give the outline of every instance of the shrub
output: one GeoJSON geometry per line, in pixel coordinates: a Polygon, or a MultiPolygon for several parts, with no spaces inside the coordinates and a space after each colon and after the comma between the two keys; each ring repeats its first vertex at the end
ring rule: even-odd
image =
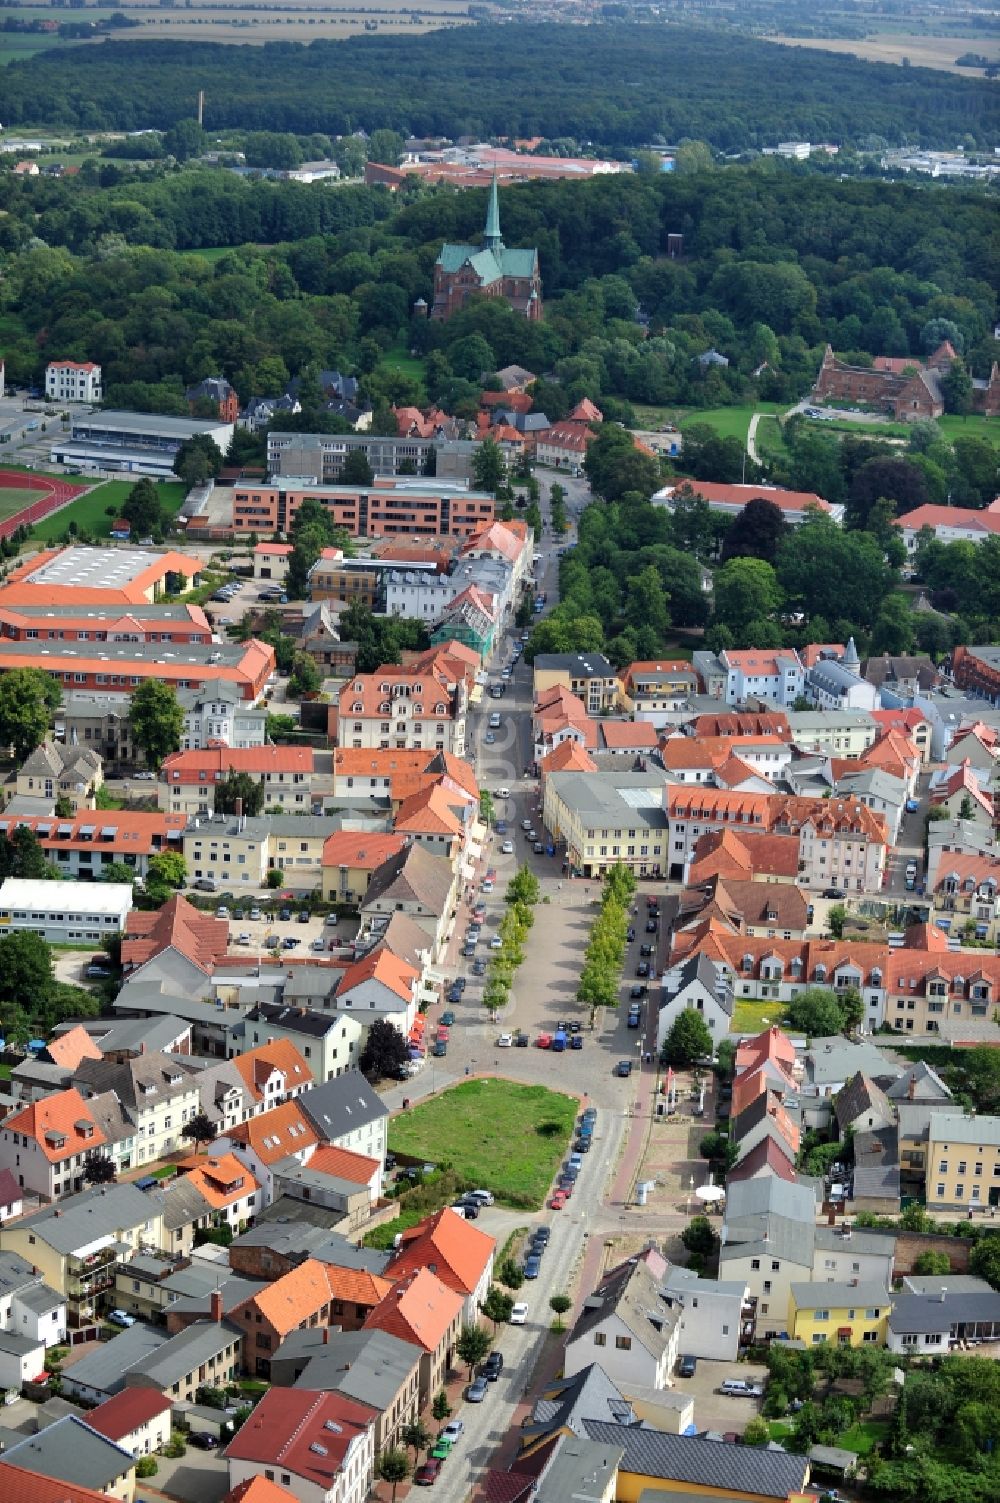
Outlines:
{"type": "Polygon", "coordinates": [[[136,1477],[141,1479],[155,1476],[158,1471],[158,1463],[155,1457],[150,1455],[141,1457],[136,1461],[135,1470],[136,1477]]]}

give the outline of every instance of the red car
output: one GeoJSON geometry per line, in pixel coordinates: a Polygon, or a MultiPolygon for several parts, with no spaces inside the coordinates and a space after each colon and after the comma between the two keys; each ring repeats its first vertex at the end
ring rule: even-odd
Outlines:
{"type": "Polygon", "coordinates": [[[552,1035],[545,1033],[541,1033],[536,1040],[537,1047],[544,1049],[549,1049],[552,1044],[552,1035]]]}
{"type": "Polygon", "coordinates": [[[560,1210],[567,1204],[567,1196],[563,1191],[557,1190],[552,1196],[549,1203],[550,1208],[554,1210],[560,1210]]]}
{"type": "Polygon", "coordinates": [[[436,1036],[439,1041],[448,1041],[450,1037],[450,1030],[448,1026],[444,1025],[438,1025],[436,1036]]]}
{"type": "Polygon", "coordinates": [[[421,1486],[433,1486],[440,1474],[442,1466],[441,1459],[430,1457],[416,1471],[413,1479],[415,1484],[421,1486]]]}

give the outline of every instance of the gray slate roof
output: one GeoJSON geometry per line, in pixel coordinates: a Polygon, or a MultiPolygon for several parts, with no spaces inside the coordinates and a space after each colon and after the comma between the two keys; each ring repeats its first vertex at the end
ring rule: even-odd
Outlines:
{"type": "Polygon", "coordinates": [[[894,1296],[892,1311],[889,1318],[889,1328],[896,1334],[948,1331],[956,1324],[985,1323],[1000,1323],[1000,1293],[956,1292],[949,1290],[942,1298],[924,1294],[903,1294],[894,1296]]]}
{"type": "Polygon", "coordinates": [[[591,1363],[569,1378],[555,1379],[544,1388],[533,1409],[530,1420],[522,1428],[526,1439],[567,1428],[579,1437],[585,1435],[584,1424],[585,1419],[605,1420],[615,1423],[634,1423],[635,1416],[628,1401],[598,1363],[591,1363]]]}
{"type": "Polygon", "coordinates": [[[868,1198],[898,1200],[900,1193],[900,1173],[897,1142],[897,1129],[895,1125],[874,1131],[857,1132],[854,1139],[855,1168],[854,1173],[854,1200],[868,1198]]]}
{"type": "Polygon", "coordinates": [[[888,1307],[890,1300],[890,1294],[883,1284],[869,1280],[852,1283],[832,1281],[827,1283],[797,1282],[791,1284],[790,1288],[798,1308],[809,1309],[849,1306],[879,1308],[888,1307]]]}
{"type": "Polygon", "coordinates": [[[566,1343],[579,1341],[614,1313],[640,1344],[658,1360],[668,1345],[673,1330],[679,1320],[679,1312],[672,1309],[660,1295],[657,1282],[643,1262],[626,1262],[608,1273],[592,1294],[586,1298],[566,1343]],[[662,1329],[653,1323],[651,1313],[662,1321],[662,1329]]]}
{"type": "Polygon", "coordinates": [[[733,1184],[727,1191],[726,1227],[751,1217],[772,1213],[791,1220],[797,1220],[811,1225],[815,1219],[816,1197],[810,1188],[793,1182],[787,1182],[772,1176],[733,1184]]]}
{"type": "MultiPolygon", "coordinates": [[[[278,1356],[284,1356],[293,1338],[312,1336],[314,1350],[303,1372],[294,1386],[318,1391],[337,1392],[382,1412],[390,1407],[422,1356],[421,1349],[390,1334],[377,1330],[362,1330],[352,1332],[330,1332],[327,1345],[314,1339],[323,1335],[322,1331],[295,1332],[279,1349],[278,1356]]],[[[309,1350],[309,1343],[301,1342],[300,1349],[303,1353],[309,1350]]],[[[290,1350],[286,1355],[295,1356],[296,1352],[290,1350]]]]}
{"type": "Polygon", "coordinates": [[[903,1074],[888,1087],[886,1094],[889,1099],[899,1102],[909,1101],[911,1082],[914,1089],[914,1095],[912,1099],[916,1102],[925,1102],[933,1100],[951,1101],[952,1093],[934,1069],[923,1061],[918,1061],[907,1066],[903,1074]]]}
{"type": "Polygon", "coordinates": [[[784,1501],[789,1494],[803,1490],[809,1470],[807,1457],[797,1454],[767,1449],[721,1445],[696,1436],[673,1435],[638,1426],[625,1426],[587,1419],[584,1423],[588,1438],[624,1448],[620,1470],[715,1489],[728,1487],[741,1496],[749,1493],[784,1501]]]}
{"type": "Polygon", "coordinates": [[[66,1255],[119,1231],[131,1230],[158,1216],[162,1208],[162,1199],[156,1191],[144,1192],[129,1182],[86,1190],[41,1209],[18,1222],[18,1228],[28,1228],[55,1250],[66,1255]]]}
{"type": "Polygon", "coordinates": [[[66,1416],[8,1449],[0,1458],[0,1464],[9,1463],[43,1476],[101,1492],[134,1467],[135,1459],[131,1453],[96,1431],[76,1416],[66,1416]]]}
{"type": "Polygon", "coordinates": [[[888,1123],[894,1119],[893,1110],[885,1094],[868,1076],[859,1071],[835,1097],[835,1115],[841,1128],[853,1124],[858,1118],[871,1112],[888,1123]]]}
{"type": "Polygon", "coordinates": [[[65,1372],[70,1385],[79,1384],[109,1396],[120,1392],[125,1386],[126,1374],[168,1341],[167,1330],[142,1322],[137,1322],[110,1340],[90,1350],[65,1372]]]}
{"type": "Polygon", "coordinates": [[[199,1321],[171,1336],[159,1347],[137,1363],[132,1370],[143,1375],[159,1388],[167,1390],[178,1380],[219,1354],[228,1346],[236,1345],[239,1350],[243,1332],[234,1322],[199,1321]]]}
{"type": "Polygon", "coordinates": [[[349,1070],[342,1075],[304,1092],[296,1101],[321,1138],[333,1141],[367,1124],[388,1116],[388,1110],[381,1099],[358,1070],[349,1070]]]}

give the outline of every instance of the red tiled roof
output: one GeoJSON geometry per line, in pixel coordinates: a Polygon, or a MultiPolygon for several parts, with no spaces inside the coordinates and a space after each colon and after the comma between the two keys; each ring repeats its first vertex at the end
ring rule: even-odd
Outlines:
{"type": "Polygon", "coordinates": [[[122,943],[122,965],[126,972],[133,971],[168,948],[175,950],[208,975],[228,949],[229,929],[227,921],[202,914],[181,895],[176,895],[155,912],[131,911],[127,918],[125,936],[122,943]]]}
{"type": "Polygon", "coordinates": [[[57,1479],[44,1476],[5,1461],[2,1468],[3,1492],[5,1503],[107,1503],[107,1496],[103,1493],[57,1479]]]}
{"type": "Polygon", "coordinates": [[[755,1177],[764,1171],[788,1182],[794,1182],[797,1177],[794,1162],[771,1134],[766,1134],[735,1168],[730,1170],[727,1176],[727,1182],[741,1182],[755,1177]]]}
{"type": "Polygon", "coordinates": [[[565,771],[583,771],[592,772],[597,771],[597,765],[584,747],[574,740],[565,739],[543,758],[539,764],[542,774],[546,776],[552,772],[565,771]]]}
{"type": "Polygon", "coordinates": [[[259,1187],[257,1180],[233,1153],[191,1156],[179,1165],[186,1177],[198,1190],[209,1205],[216,1210],[221,1210],[253,1195],[259,1187]]]}
{"type": "Polygon", "coordinates": [[[63,820],[52,816],[12,816],[6,821],[0,820],[0,828],[6,822],[8,829],[23,825],[33,830],[46,853],[58,849],[93,851],[96,845],[105,852],[145,855],[156,854],[165,849],[180,849],[180,836],[187,824],[187,815],[161,812],[128,812],[126,821],[112,814],[102,815],[102,828],[114,829],[114,836],[96,841],[92,836],[82,839],[79,833],[83,827],[93,828],[96,822],[94,811],[85,809],[63,820]],[[68,836],[58,837],[57,831],[67,827],[72,831],[68,836]],[[49,828],[50,834],[39,833],[39,826],[49,828]],[[170,842],[171,834],[177,838],[170,842]]]}
{"type": "Polygon", "coordinates": [[[332,1492],[342,1474],[343,1463],[353,1443],[370,1428],[377,1416],[377,1412],[336,1392],[319,1393],[305,1389],[275,1387],[268,1390],[226,1449],[226,1458],[276,1466],[318,1487],[324,1493],[332,1492]]]}
{"type": "Polygon", "coordinates": [[[1000,512],[933,504],[925,504],[895,519],[895,525],[904,529],[918,531],[923,527],[949,527],[987,534],[1000,535],[1000,512]]]}
{"type": "Polygon", "coordinates": [[[651,723],[642,721],[627,721],[601,720],[598,724],[599,736],[607,749],[622,748],[645,748],[651,751],[656,749],[658,742],[656,730],[651,723]]]}
{"type": "Polygon", "coordinates": [[[235,1486],[223,1496],[222,1503],[297,1503],[295,1494],[268,1479],[260,1473],[235,1486]]]}
{"type": "Polygon", "coordinates": [[[152,1388],[136,1387],[124,1389],[88,1413],[86,1417],[87,1425],[109,1439],[117,1442],[173,1406],[169,1397],[152,1388]]]}

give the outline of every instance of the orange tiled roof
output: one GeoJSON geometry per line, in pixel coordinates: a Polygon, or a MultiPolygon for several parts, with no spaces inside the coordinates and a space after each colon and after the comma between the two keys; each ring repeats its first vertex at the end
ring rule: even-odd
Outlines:
{"type": "Polygon", "coordinates": [[[344,972],[336,993],[337,998],[366,981],[374,980],[383,984],[408,1004],[413,998],[415,984],[421,973],[382,945],[377,947],[351,965],[344,972]]]}
{"type": "Polygon", "coordinates": [[[271,1110],[230,1128],[226,1135],[231,1141],[252,1149],[260,1162],[268,1166],[319,1142],[318,1135],[305,1116],[296,1100],[285,1102],[271,1110]]]}
{"type": "Polygon", "coordinates": [[[365,1328],[379,1329],[421,1347],[428,1352],[435,1352],[460,1315],[464,1304],[464,1297],[447,1286],[439,1277],[422,1267],[409,1278],[397,1283],[365,1321],[365,1328]]]}
{"type": "Polygon", "coordinates": [[[288,1039],[276,1039],[234,1057],[231,1062],[235,1066],[252,1098],[259,1103],[265,1096],[264,1083],[276,1072],[284,1076],[286,1091],[294,1087],[311,1084],[313,1079],[310,1069],[297,1047],[288,1039]]]}
{"type": "Polygon", "coordinates": [[[54,1036],[47,1045],[46,1051],[53,1064],[60,1065],[73,1072],[83,1059],[103,1059],[102,1052],[84,1028],[78,1025],[68,1030],[65,1034],[54,1036]]]}
{"type": "Polygon", "coordinates": [[[449,1207],[428,1217],[416,1226],[403,1232],[401,1245],[390,1261],[387,1269],[397,1278],[403,1278],[410,1272],[433,1265],[438,1277],[450,1288],[463,1295],[469,1295],[476,1289],[495,1251],[495,1239],[472,1225],[449,1207]]]}
{"type": "Polygon", "coordinates": [[[696,842],[688,877],[692,885],[705,882],[715,876],[750,879],[759,875],[796,877],[798,870],[799,848],[797,837],[783,834],[775,835],[727,829],[704,833],[696,842]]]}
{"type": "Polygon", "coordinates": [[[346,869],[373,871],[385,861],[402,849],[405,844],[405,837],[394,833],[379,833],[355,831],[339,831],[330,835],[324,843],[322,857],[322,867],[342,867],[346,869]]]}
{"type": "Polygon", "coordinates": [[[2,1127],[26,1136],[36,1142],[49,1163],[58,1164],[78,1154],[87,1153],[106,1144],[107,1138],[94,1119],[84,1099],[75,1088],[68,1088],[13,1113],[4,1119],[2,1127]]]}
{"type": "Polygon", "coordinates": [[[308,1167],[320,1173],[329,1174],[359,1184],[368,1184],[381,1166],[379,1160],[333,1145],[328,1144],[317,1148],[308,1160],[308,1167]]]}
{"type": "Polygon", "coordinates": [[[208,975],[227,950],[229,935],[227,921],[202,914],[181,895],[176,895],[155,912],[134,910],[128,915],[122,947],[122,963],[126,973],[136,969],[168,948],[174,949],[208,975]]]}
{"type": "Polygon", "coordinates": [[[437,833],[460,837],[464,828],[462,822],[455,814],[447,792],[440,784],[434,784],[411,795],[402,802],[395,815],[394,824],[396,830],[437,833]]]}
{"type": "Polygon", "coordinates": [[[240,1306],[236,1319],[247,1310],[259,1311],[264,1321],[270,1324],[281,1336],[285,1336],[303,1324],[329,1304],[332,1293],[328,1266],[313,1258],[309,1258],[252,1296],[240,1306]]]}
{"type": "Polygon", "coordinates": [[[297,1503],[295,1494],[271,1481],[262,1474],[258,1473],[232,1488],[223,1496],[222,1503],[297,1503]]]}
{"type": "Polygon", "coordinates": [[[186,1177],[199,1191],[208,1204],[214,1209],[221,1210],[254,1194],[259,1187],[256,1179],[233,1153],[189,1158],[179,1167],[184,1168],[186,1177]]]}
{"type": "Polygon", "coordinates": [[[5,823],[10,830],[21,824],[33,830],[46,853],[55,849],[93,850],[96,844],[105,852],[132,854],[156,854],[165,849],[180,849],[180,836],[187,823],[187,815],[161,812],[129,812],[125,820],[111,812],[101,815],[101,830],[114,828],[114,835],[95,842],[93,837],[81,838],[80,831],[83,827],[93,828],[96,822],[95,811],[84,809],[64,820],[51,816],[12,816],[6,821],[0,819],[0,829],[5,823]],[[65,837],[59,837],[57,831],[68,828],[71,833],[65,837]],[[173,843],[168,839],[171,835],[178,837],[173,843]],[[40,833],[47,827],[50,833],[40,833]]]}
{"type": "Polygon", "coordinates": [[[584,747],[574,740],[565,739],[541,760],[539,767],[544,776],[561,771],[580,771],[593,772],[597,771],[597,765],[584,747]]]}
{"type": "Polygon", "coordinates": [[[309,775],[314,771],[314,753],[311,747],[263,746],[245,749],[212,748],[171,753],[161,764],[161,778],[171,784],[201,784],[231,772],[257,774],[287,773],[309,775]]]}
{"type": "Polygon", "coordinates": [[[5,1461],[2,1468],[4,1503],[107,1503],[107,1494],[40,1474],[5,1461]]]}
{"type": "Polygon", "coordinates": [[[752,1038],[743,1040],[738,1046],[735,1058],[735,1067],[737,1072],[750,1067],[752,1061],[758,1063],[766,1059],[774,1060],[790,1068],[795,1062],[795,1049],[790,1039],[775,1025],[773,1025],[752,1038]]]}
{"type": "Polygon", "coordinates": [[[624,747],[628,748],[645,747],[651,751],[655,750],[658,743],[657,733],[651,723],[642,721],[618,721],[601,719],[598,728],[606,748],[624,747]]]}

